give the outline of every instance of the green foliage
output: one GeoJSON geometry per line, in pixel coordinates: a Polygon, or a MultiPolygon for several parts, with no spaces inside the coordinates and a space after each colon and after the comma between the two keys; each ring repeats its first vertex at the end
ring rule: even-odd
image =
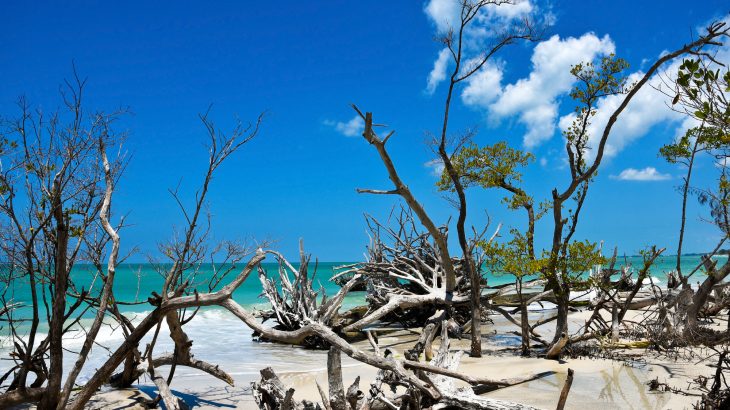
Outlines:
{"type": "Polygon", "coordinates": [[[716,127],[695,127],[687,130],[683,136],[673,143],[665,145],[660,148],[660,156],[664,158],[667,162],[675,164],[678,163],[686,164],[694,152],[717,150],[726,148],[730,140],[730,136],[720,128],[716,127]]]}
{"type": "Polygon", "coordinates": [[[602,58],[597,65],[592,62],[586,62],[575,65],[571,69],[571,74],[578,80],[570,94],[571,98],[578,103],[575,109],[576,117],[570,126],[563,133],[569,144],[569,154],[572,168],[580,170],[585,166],[585,153],[588,148],[589,135],[587,131],[590,124],[590,119],[598,113],[595,107],[597,102],[600,98],[610,95],[620,94],[627,92],[626,78],[620,74],[629,66],[626,61],[612,54],[602,58]]]}
{"type": "Polygon", "coordinates": [[[667,144],[660,148],[660,156],[664,158],[667,162],[675,164],[676,163],[682,163],[690,158],[693,152],[693,144],[691,140],[691,137],[696,128],[692,128],[685,133],[680,139],[671,144],[667,144]]]}
{"type": "Polygon", "coordinates": [[[726,68],[723,74],[720,68],[713,68],[712,64],[698,58],[696,59],[685,59],[679,68],[676,81],[677,93],[672,102],[674,104],[681,103],[691,115],[716,127],[727,128],[730,124],[730,108],[726,99],[721,97],[725,93],[730,92],[730,71],[726,68]]]}
{"type": "Polygon", "coordinates": [[[610,55],[602,57],[598,65],[591,62],[586,62],[575,65],[571,68],[571,74],[579,80],[578,84],[574,87],[570,94],[571,98],[588,106],[594,106],[597,99],[609,95],[622,93],[626,91],[626,78],[620,75],[629,65],[627,61],[610,54],[610,55]]]}
{"type": "MultiPolygon", "coordinates": [[[[503,200],[510,209],[516,209],[532,203],[533,199],[517,187],[522,181],[522,169],[535,159],[533,155],[510,147],[504,140],[491,145],[480,147],[473,143],[471,143],[461,148],[451,159],[455,169],[464,187],[479,186],[486,189],[497,187],[507,189],[512,194],[503,200]]],[[[443,191],[453,191],[453,184],[448,174],[444,172],[437,184],[438,188],[443,191]]]]}
{"type": "MultiPolygon", "coordinates": [[[[520,280],[525,277],[538,274],[543,275],[552,274],[544,270],[548,267],[550,256],[549,251],[545,250],[540,258],[534,258],[530,253],[526,236],[513,228],[510,232],[512,237],[509,241],[502,243],[493,242],[480,244],[486,255],[486,265],[494,274],[510,274],[520,280]]],[[[567,247],[567,257],[558,259],[557,271],[561,273],[564,280],[575,282],[581,281],[580,276],[595,266],[605,264],[606,260],[601,254],[598,244],[587,241],[572,241],[567,247]]]]}
{"type": "Polygon", "coordinates": [[[599,244],[585,240],[583,241],[574,241],[568,244],[567,249],[567,257],[558,259],[558,270],[569,277],[576,278],[596,265],[601,265],[606,262],[605,258],[601,255],[599,244]]]}
{"type": "Polygon", "coordinates": [[[683,60],[678,70],[676,80],[676,95],[672,101],[672,105],[679,105],[681,111],[701,122],[701,126],[689,129],[680,139],[661,148],[660,155],[670,163],[678,163],[689,167],[685,179],[685,195],[690,192],[696,195],[700,204],[708,206],[713,222],[726,236],[730,235],[730,184],[727,179],[727,168],[722,166],[714,188],[699,188],[690,186],[690,166],[700,152],[708,154],[716,161],[726,162],[730,151],[730,106],[726,95],[730,90],[730,71],[726,68],[722,68],[712,59],[695,58],[683,60]]]}
{"type": "Polygon", "coordinates": [[[696,189],[695,193],[700,204],[709,206],[712,220],[718,228],[722,231],[726,238],[730,238],[730,180],[728,180],[726,169],[723,169],[717,182],[717,186],[715,190],[708,189],[706,190],[696,189]]]}
{"type": "Polygon", "coordinates": [[[545,265],[545,260],[533,258],[533,256],[530,252],[527,237],[515,229],[511,229],[512,240],[504,243],[489,242],[479,244],[485,253],[486,259],[486,266],[493,274],[509,274],[514,276],[518,279],[537,274],[542,271],[545,265]]]}

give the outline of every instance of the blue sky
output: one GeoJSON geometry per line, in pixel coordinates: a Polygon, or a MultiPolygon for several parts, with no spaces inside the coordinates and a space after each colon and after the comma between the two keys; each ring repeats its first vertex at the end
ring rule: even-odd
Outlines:
{"type": "MultiPolygon", "coordinates": [[[[223,130],[233,124],[234,115],[253,120],[260,111],[268,111],[260,136],[222,167],[214,182],[210,200],[215,238],[251,238],[274,240],[277,248],[293,256],[300,236],[309,250],[325,262],[360,259],[367,241],[363,212],[385,218],[396,199],[355,194],[356,187],[390,188],[388,178],[372,147],[347,127],[354,115],[348,104],[354,102],[397,131],[388,146],[402,176],[437,222],[444,222],[455,212],[434,188],[433,169],[425,165],[434,157],[424,143],[426,132],[438,129],[444,96],[444,84],[427,85],[442,47],[432,40],[449,16],[447,0],[426,1],[215,2],[14,2],[2,6],[6,19],[0,27],[0,114],[13,115],[20,94],[49,111],[59,105],[58,87],[71,73],[72,61],[88,81],[88,105],[101,109],[129,106],[133,112],[121,125],[131,133],[126,145],[133,158],[113,204],[117,213],[127,213],[131,225],[121,236],[126,247],[139,246],[141,260],[183,220],[167,190],[180,182],[191,199],[206,163],[205,133],[196,115],[213,103],[212,116],[223,130]]],[[[566,184],[559,122],[572,108],[561,76],[577,56],[595,57],[613,51],[630,62],[633,74],[665,50],[676,48],[689,40],[697,27],[728,15],[725,1],[682,2],[574,1],[546,3],[532,0],[518,7],[554,21],[540,44],[518,44],[502,52],[483,79],[458,91],[452,123],[454,132],[477,125],[479,144],[507,140],[515,147],[527,147],[538,159],[526,172],[524,185],[539,199],[546,198],[553,187],[566,184]]],[[[680,199],[675,189],[683,170],[657,159],[657,149],[676,135],[683,121],[662,111],[665,102],[649,92],[633,110],[633,122],[611,138],[616,152],[604,162],[590,192],[577,237],[603,241],[631,255],[650,243],[675,250],[680,199]]],[[[487,212],[493,222],[522,227],[522,216],[505,210],[496,193],[469,190],[471,224],[484,224],[487,212]]],[[[697,252],[713,247],[720,233],[699,219],[707,213],[693,204],[690,208],[686,251],[697,252]]],[[[699,165],[696,184],[710,186],[716,171],[711,161],[699,165]]],[[[549,225],[538,228],[538,243],[546,243],[549,225]]]]}

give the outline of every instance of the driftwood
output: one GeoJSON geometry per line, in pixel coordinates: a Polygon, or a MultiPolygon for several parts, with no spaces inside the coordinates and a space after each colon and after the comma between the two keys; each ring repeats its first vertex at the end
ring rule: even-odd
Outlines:
{"type": "Polygon", "coordinates": [[[621,268],[621,279],[616,283],[610,283],[610,276],[614,271],[617,250],[615,248],[608,270],[599,272],[593,279],[597,296],[591,303],[593,307],[593,311],[590,317],[583,326],[581,331],[568,339],[567,345],[605,336],[610,334],[614,344],[618,343],[620,332],[620,326],[628,310],[638,310],[657,303],[656,295],[648,292],[642,293],[645,280],[649,277],[649,271],[658,257],[664,252],[665,248],[657,250],[654,246],[649,254],[645,256],[643,265],[636,275],[636,280],[633,279],[633,271],[627,267],[621,268]],[[611,321],[610,325],[603,320],[602,311],[611,314],[611,321]]]}
{"type": "MultiPolygon", "coordinates": [[[[313,322],[295,331],[282,331],[266,327],[256,320],[254,316],[231,299],[227,299],[221,304],[255,330],[269,338],[286,343],[294,343],[314,334],[325,340],[332,346],[356,360],[390,372],[401,382],[407,384],[435,402],[441,400],[443,396],[439,389],[430,383],[419,378],[408,370],[418,370],[460,379],[474,385],[487,385],[499,387],[504,387],[520,383],[550,374],[551,373],[542,373],[517,379],[494,379],[470,376],[451,369],[409,360],[397,360],[388,356],[378,356],[359,350],[340,337],[329,328],[317,322],[313,322]]],[[[447,329],[442,324],[442,335],[445,331],[448,337],[447,329]]]]}
{"type": "Polygon", "coordinates": [[[173,395],[166,380],[160,375],[155,372],[154,368],[150,366],[148,371],[150,378],[157,387],[158,389],[158,393],[168,410],[184,410],[189,408],[183,401],[173,395]]]}
{"type": "Polygon", "coordinates": [[[445,311],[439,310],[430,318],[428,320],[424,326],[418,339],[413,348],[405,352],[405,357],[410,360],[418,361],[421,353],[425,353],[425,360],[429,361],[433,358],[432,343],[434,338],[440,328],[442,322],[446,320],[446,316],[445,311]]]}
{"type": "Polygon", "coordinates": [[[328,359],[327,364],[329,388],[329,400],[330,408],[334,410],[346,410],[346,398],[342,380],[341,363],[341,353],[337,348],[331,347],[328,353],[328,359]]]}
{"type": "Polygon", "coordinates": [[[360,389],[359,385],[360,381],[360,376],[357,376],[353,383],[349,386],[346,392],[346,399],[349,406],[353,409],[363,408],[364,404],[364,394],[360,389]]]}
{"type": "Polygon", "coordinates": [[[253,382],[252,387],[254,399],[261,410],[289,410],[312,409],[322,409],[319,405],[315,405],[308,401],[296,402],[293,397],[295,390],[292,388],[287,389],[286,387],[276,374],[272,368],[268,367],[260,371],[261,379],[259,382],[253,382]]]}
{"type": "MultiPolygon", "coordinates": [[[[338,329],[354,320],[337,316],[340,306],[345,296],[361,282],[361,275],[357,274],[353,275],[332,298],[328,299],[323,287],[318,291],[313,290],[313,285],[316,274],[316,265],[313,273],[309,274],[309,268],[311,257],[304,252],[303,243],[300,239],[300,264],[297,270],[282,255],[276,252],[271,252],[276,258],[279,263],[279,287],[273,279],[269,279],[266,272],[259,264],[258,268],[259,276],[263,289],[263,296],[270,302],[271,310],[261,314],[263,321],[272,320],[276,322],[275,329],[282,330],[297,330],[310,321],[317,321],[333,328],[338,329]]],[[[329,347],[325,340],[317,337],[311,337],[300,342],[304,347],[325,349],[329,347]]],[[[273,341],[255,331],[253,335],[263,341],[273,341]]]]}
{"type": "MultiPolygon", "coordinates": [[[[452,379],[441,374],[432,374],[428,376],[444,397],[432,408],[437,409],[454,407],[463,409],[484,410],[488,409],[521,410],[533,409],[532,407],[514,403],[477,396],[470,388],[456,388],[452,379]]],[[[447,332],[444,325],[442,325],[441,340],[441,344],[435,357],[432,362],[433,365],[450,371],[455,372],[463,353],[459,351],[453,354],[450,353],[449,348],[450,343],[447,332]]]]}
{"type": "Polygon", "coordinates": [[[567,334],[563,333],[557,342],[550,346],[545,355],[547,359],[557,360],[559,359],[563,349],[568,342],[569,338],[568,338],[567,334]]]}
{"type": "MultiPolygon", "coordinates": [[[[416,328],[427,325],[435,314],[440,311],[451,319],[457,333],[462,333],[467,329],[472,334],[472,289],[476,288],[480,294],[487,283],[482,279],[473,286],[466,268],[467,263],[457,258],[450,260],[456,276],[456,283],[452,293],[445,288],[444,268],[439,249],[430,233],[419,231],[416,220],[410,210],[402,209],[391,224],[383,224],[368,215],[366,219],[370,232],[370,241],[366,262],[340,267],[332,280],[340,281],[344,278],[360,275],[366,283],[368,310],[362,317],[344,327],[342,332],[349,333],[376,328],[384,323],[397,323],[405,327],[416,328]]],[[[480,295],[480,304],[484,305],[493,297],[501,295],[506,291],[498,290],[480,295]]],[[[476,266],[483,266],[483,254],[477,254],[476,266]]],[[[479,240],[484,233],[478,233],[475,240],[479,240]]]]}
{"type": "Polygon", "coordinates": [[[556,410],[563,410],[568,397],[569,392],[572,385],[573,380],[574,372],[573,370],[569,368],[567,374],[566,380],[561,392],[556,410]]]}

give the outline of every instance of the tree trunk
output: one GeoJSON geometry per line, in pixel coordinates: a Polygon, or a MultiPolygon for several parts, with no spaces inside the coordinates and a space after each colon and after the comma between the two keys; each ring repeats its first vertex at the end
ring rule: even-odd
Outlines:
{"type": "Polygon", "coordinates": [[[615,303],[612,307],[612,320],[611,335],[611,339],[613,343],[617,343],[619,339],[619,325],[620,327],[619,318],[618,307],[615,303]]]}
{"type": "Polygon", "coordinates": [[[531,334],[528,316],[527,304],[522,295],[520,293],[521,305],[521,340],[522,338],[521,347],[521,352],[522,356],[530,356],[530,335],[531,334]]]}
{"type": "Polygon", "coordinates": [[[48,382],[46,392],[38,407],[42,409],[55,409],[59,400],[63,371],[63,348],[62,343],[66,305],[66,295],[68,284],[67,250],[69,234],[60,198],[56,198],[54,205],[54,218],[57,225],[55,230],[56,240],[54,276],[53,284],[55,289],[52,299],[52,314],[49,326],[49,344],[50,364],[48,382]]]}
{"type": "MultiPolygon", "coordinates": [[[[470,270],[471,290],[470,288],[471,301],[471,343],[470,356],[475,357],[482,357],[481,325],[482,316],[481,313],[481,304],[480,302],[481,296],[480,276],[473,267],[468,270],[470,270]]],[[[465,258],[470,258],[464,262],[471,264],[471,255],[464,255],[465,258]]]]}
{"type": "Polygon", "coordinates": [[[561,337],[561,335],[568,333],[568,325],[569,303],[569,293],[561,291],[562,292],[555,292],[555,296],[557,305],[556,328],[553,343],[556,343],[561,337]]]}
{"type": "Polygon", "coordinates": [[[329,397],[329,404],[332,410],[347,410],[344,388],[342,378],[341,353],[339,349],[333,346],[329,349],[327,365],[328,371],[329,397]]]}

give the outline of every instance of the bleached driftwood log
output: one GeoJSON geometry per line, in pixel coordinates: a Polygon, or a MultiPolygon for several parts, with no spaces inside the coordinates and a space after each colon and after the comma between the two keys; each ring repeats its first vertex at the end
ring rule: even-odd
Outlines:
{"type": "MultiPolygon", "coordinates": [[[[428,377],[442,394],[442,398],[431,408],[435,409],[456,408],[474,410],[527,410],[535,408],[520,404],[478,396],[469,388],[460,388],[455,386],[453,378],[449,378],[442,374],[436,374],[430,373],[428,377]]],[[[441,339],[441,344],[432,362],[432,365],[452,371],[457,369],[463,353],[462,351],[458,351],[452,354],[449,350],[450,343],[445,326],[442,326],[441,339]]]]}
{"type": "Polygon", "coordinates": [[[574,371],[569,368],[567,374],[566,380],[558,400],[558,404],[555,410],[563,410],[568,397],[568,395],[572,385],[574,375],[574,371]]]}
{"type": "Polygon", "coordinates": [[[316,409],[320,409],[319,405],[315,406],[308,402],[294,402],[293,396],[295,391],[292,387],[287,389],[271,367],[260,370],[261,378],[260,382],[253,382],[252,387],[254,399],[261,410],[296,410],[308,408],[316,409]]]}
{"type": "MultiPolygon", "coordinates": [[[[472,284],[465,270],[465,263],[459,259],[452,259],[449,264],[453,270],[456,278],[454,288],[450,291],[446,285],[446,268],[438,246],[430,232],[420,232],[411,210],[402,209],[395,219],[393,227],[381,223],[374,218],[367,216],[366,221],[370,231],[371,242],[368,248],[367,261],[363,263],[341,267],[340,271],[332,279],[336,281],[352,275],[361,275],[368,285],[367,290],[368,311],[363,318],[347,326],[342,330],[349,332],[357,331],[379,322],[397,322],[409,327],[421,327],[437,310],[444,309],[462,326],[471,318],[470,304],[472,284]]],[[[481,289],[483,283],[474,284],[481,289]]],[[[481,260],[477,260],[477,266],[481,265],[481,260]]]]}
{"type": "MultiPolygon", "coordinates": [[[[277,252],[271,252],[279,263],[279,283],[268,277],[267,272],[259,265],[257,269],[263,290],[263,295],[270,303],[271,309],[261,314],[263,321],[272,320],[277,324],[273,328],[280,330],[297,330],[310,321],[316,321],[335,329],[339,332],[339,326],[344,325],[343,320],[336,320],[339,309],[347,293],[361,282],[361,274],[355,274],[346,282],[334,296],[328,299],[324,289],[314,291],[314,282],[316,275],[316,265],[310,276],[309,268],[311,257],[304,252],[303,241],[300,240],[300,266],[296,270],[284,256],[277,252]]],[[[303,340],[300,344],[306,347],[323,349],[330,347],[325,341],[317,337],[312,337],[303,340]]],[[[255,331],[253,336],[265,341],[273,341],[255,331]]]]}

